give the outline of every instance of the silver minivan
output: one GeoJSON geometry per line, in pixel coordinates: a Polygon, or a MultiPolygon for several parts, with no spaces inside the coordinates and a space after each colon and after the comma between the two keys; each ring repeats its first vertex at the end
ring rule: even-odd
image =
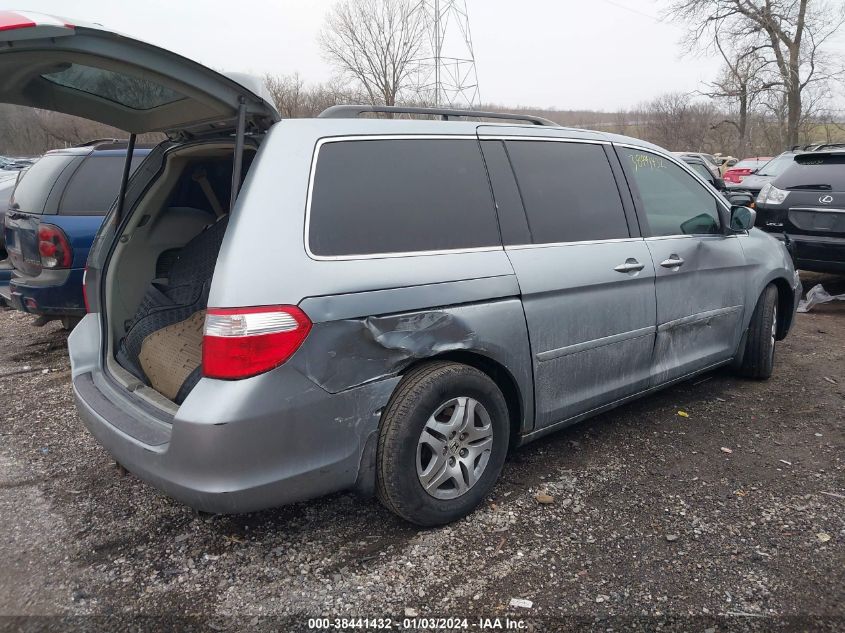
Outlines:
{"type": "Polygon", "coordinates": [[[753,210],[731,205],[684,164],[661,148],[627,137],[563,128],[534,117],[439,110],[337,106],[315,119],[286,120],[253,88],[167,51],[94,27],[29,14],[0,32],[1,100],[84,116],[134,133],[164,132],[167,136],[128,179],[92,250],[85,282],[89,312],[69,338],[73,385],[80,416],[91,432],[126,469],[192,507],[211,512],[246,512],[349,489],[373,494],[398,515],[420,525],[440,525],[470,513],[492,489],[511,448],[691,376],[728,364],[750,378],[771,375],[776,341],[788,335],[801,287],[785,247],[753,226],[753,210]]]}

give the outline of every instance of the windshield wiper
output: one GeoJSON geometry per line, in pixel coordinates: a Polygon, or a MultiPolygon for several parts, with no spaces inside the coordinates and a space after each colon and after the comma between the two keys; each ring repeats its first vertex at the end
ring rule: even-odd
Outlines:
{"type": "Polygon", "coordinates": [[[832,186],[828,184],[809,184],[807,185],[799,185],[788,187],[787,186],[786,190],[832,190],[832,186]]]}

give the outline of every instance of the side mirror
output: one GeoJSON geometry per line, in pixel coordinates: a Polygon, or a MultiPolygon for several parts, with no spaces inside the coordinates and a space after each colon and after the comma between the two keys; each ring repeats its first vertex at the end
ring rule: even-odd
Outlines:
{"type": "Polygon", "coordinates": [[[756,216],[756,212],[751,208],[744,206],[733,206],[731,210],[730,225],[731,230],[735,232],[741,232],[749,230],[754,227],[756,216]]]}

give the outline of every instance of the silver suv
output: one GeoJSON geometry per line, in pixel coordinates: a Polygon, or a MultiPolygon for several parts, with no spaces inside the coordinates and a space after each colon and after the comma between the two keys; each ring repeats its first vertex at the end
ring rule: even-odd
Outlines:
{"type": "Polygon", "coordinates": [[[79,114],[134,132],[164,131],[168,136],[137,168],[91,249],[86,287],[89,312],[69,339],[74,391],[81,418],[94,435],[125,468],[192,507],[213,512],[247,512],[348,489],[376,494],[388,508],[417,525],[439,525],[468,514],[487,496],[500,474],[508,449],[714,367],[732,364],[746,377],[767,378],[772,372],[775,343],[791,328],[800,286],[785,247],[753,226],[753,210],[730,205],[682,162],[660,148],[631,138],[559,127],[541,119],[484,113],[416,110],[439,120],[409,120],[399,108],[336,107],[310,120],[284,120],[254,89],[168,52],[103,30],[46,18],[22,28],[6,25],[0,55],[3,100],[79,114]],[[391,120],[359,116],[372,111],[390,111],[391,120]]]}

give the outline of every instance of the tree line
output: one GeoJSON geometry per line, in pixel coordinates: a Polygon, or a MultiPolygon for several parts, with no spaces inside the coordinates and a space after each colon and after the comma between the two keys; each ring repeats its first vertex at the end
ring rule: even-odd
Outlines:
{"type": "MultiPolygon", "coordinates": [[[[643,138],[672,150],[719,152],[736,156],[773,155],[789,147],[811,143],[845,141],[845,114],[829,107],[845,79],[842,57],[830,50],[831,39],[845,23],[845,2],[830,0],[670,0],[664,17],[687,26],[684,42],[686,54],[712,56],[721,66],[717,77],[693,94],[667,93],[627,110],[616,112],[546,110],[528,107],[507,108],[496,104],[480,105],[480,109],[538,114],[567,126],[591,128],[643,138]]],[[[332,104],[351,103],[429,105],[432,97],[419,87],[420,60],[431,54],[427,28],[417,10],[418,0],[338,0],[328,13],[319,40],[326,61],[337,71],[333,81],[311,84],[298,74],[266,76],[266,84],[282,118],[313,117],[332,104]]],[[[78,118],[0,105],[0,154],[34,154],[100,137],[127,136],[122,133],[78,118]]]]}

